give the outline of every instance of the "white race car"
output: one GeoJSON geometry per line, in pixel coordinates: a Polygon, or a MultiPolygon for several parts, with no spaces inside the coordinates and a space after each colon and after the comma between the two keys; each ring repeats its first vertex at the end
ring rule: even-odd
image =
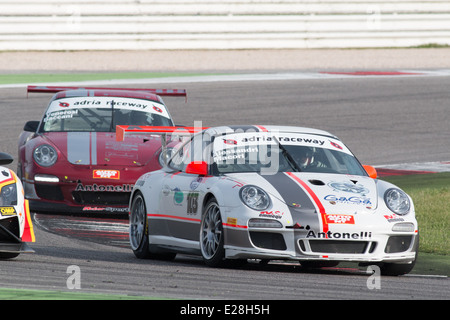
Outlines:
{"type": "MultiPolygon", "coordinates": [[[[174,258],[177,253],[200,254],[208,266],[217,267],[235,261],[250,259],[273,260],[296,260],[306,267],[332,266],[344,261],[358,262],[363,265],[379,265],[382,273],[388,275],[400,275],[410,272],[415,264],[419,242],[418,226],[412,200],[405,192],[390,183],[377,179],[374,167],[361,165],[348,148],[335,136],[327,132],[309,128],[274,126],[229,126],[203,129],[172,151],[172,157],[161,170],[146,173],[136,182],[130,201],[130,243],[135,255],[140,258],[174,258]]],[[[155,127],[125,127],[117,128],[118,137],[124,138],[128,134],[161,134],[166,142],[166,133],[175,130],[155,127]]],[[[194,128],[185,128],[186,132],[194,132],[194,128]]],[[[167,143],[168,151],[175,145],[167,143]]]]}
{"type": "MultiPolygon", "coordinates": [[[[13,171],[5,167],[0,166],[0,259],[7,259],[16,257],[21,253],[26,253],[35,252],[25,242],[35,242],[35,237],[29,209],[28,200],[24,200],[24,191],[20,180],[13,171]]],[[[0,152],[0,165],[6,165],[11,163],[13,159],[10,155],[0,152]]]]}

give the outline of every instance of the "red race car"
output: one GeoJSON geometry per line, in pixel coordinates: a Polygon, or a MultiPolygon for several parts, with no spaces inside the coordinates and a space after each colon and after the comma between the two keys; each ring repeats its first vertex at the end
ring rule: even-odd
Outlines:
{"type": "Polygon", "coordinates": [[[55,93],[50,102],[41,121],[27,121],[19,138],[18,155],[18,175],[24,184],[25,196],[29,201],[31,211],[70,213],[86,213],[119,214],[128,212],[129,198],[135,182],[144,173],[159,169],[168,155],[161,153],[163,141],[157,136],[149,136],[144,139],[140,136],[131,137],[125,143],[117,142],[115,134],[116,125],[129,125],[174,126],[173,120],[160,96],[186,96],[186,90],[149,89],[70,87],[28,86],[28,92],[55,93]]]}

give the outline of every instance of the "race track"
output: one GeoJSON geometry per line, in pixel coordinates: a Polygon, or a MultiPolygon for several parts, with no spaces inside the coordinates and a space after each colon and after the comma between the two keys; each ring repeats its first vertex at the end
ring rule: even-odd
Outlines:
{"type": "MultiPolygon", "coordinates": [[[[161,85],[156,87],[187,88],[188,100],[167,97],[165,100],[177,124],[191,125],[200,120],[204,126],[227,124],[282,124],[314,127],[329,131],[341,138],[363,163],[372,165],[450,160],[448,144],[450,137],[450,77],[390,77],[256,81],[198,82],[161,85]]],[[[368,289],[367,282],[370,276],[360,269],[344,268],[313,272],[303,270],[296,264],[266,265],[250,264],[240,269],[212,269],[205,266],[198,257],[180,256],[171,262],[136,259],[124,241],[101,243],[72,235],[64,236],[46,228],[50,222],[38,214],[35,218],[36,243],[32,244],[36,254],[22,255],[10,261],[0,261],[0,287],[42,289],[67,291],[68,267],[72,265],[79,266],[81,271],[81,291],[194,299],[264,299],[269,300],[292,299],[447,299],[450,295],[449,278],[408,276],[398,277],[381,277],[381,289],[368,289]]],[[[0,133],[2,137],[1,151],[11,153],[17,160],[17,139],[26,120],[39,120],[51,95],[43,94],[30,94],[28,98],[24,88],[0,89],[0,133]]],[[[9,167],[16,169],[16,161],[9,167]]]]}

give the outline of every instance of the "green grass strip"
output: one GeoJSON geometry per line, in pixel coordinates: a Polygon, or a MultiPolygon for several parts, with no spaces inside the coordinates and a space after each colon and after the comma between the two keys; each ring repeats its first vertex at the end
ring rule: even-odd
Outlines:
{"type": "Polygon", "coordinates": [[[450,203],[450,172],[445,173],[423,174],[414,175],[392,176],[380,178],[394,184],[401,188],[410,195],[413,200],[415,206],[416,218],[418,222],[420,238],[419,255],[412,274],[441,275],[450,276],[450,232],[450,213],[448,209],[448,203],[450,203]]]}
{"type": "Polygon", "coordinates": [[[89,293],[85,293],[78,291],[68,292],[58,291],[36,290],[22,289],[0,288],[0,300],[160,300],[164,298],[140,296],[120,295],[111,294],[89,293]]]}
{"type": "Polygon", "coordinates": [[[217,75],[215,74],[187,73],[146,73],[126,72],[124,73],[68,73],[40,74],[0,74],[0,84],[12,84],[35,83],[62,82],[71,82],[88,81],[107,80],[136,79],[158,78],[179,77],[201,76],[212,75],[217,75]]]}
{"type": "Polygon", "coordinates": [[[450,210],[447,209],[450,202],[450,172],[445,173],[426,174],[384,177],[383,179],[397,185],[410,195],[415,205],[416,217],[418,221],[420,237],[420,252],[431,253],[450,256],[450,220],[450,210]]]}

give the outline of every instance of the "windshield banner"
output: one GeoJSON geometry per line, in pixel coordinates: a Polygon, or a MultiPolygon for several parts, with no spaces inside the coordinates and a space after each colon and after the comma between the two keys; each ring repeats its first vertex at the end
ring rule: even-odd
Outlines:
{"type": "Polygon", "coordinates": [[[76,116],[76,112],[73,112],[74,109],[88,108],[106,108],[111,109],[114,102],[114,109],[123,109],[135,111],[139,111],[156,114],[170,119],[170,117],[164,105],[157,102],[131,98],[109,97],[68,97],[52,101],[51,105],[47,108],[47,114],[48,116],[51,112],[53,117],[71,117],[76,116]]]}

